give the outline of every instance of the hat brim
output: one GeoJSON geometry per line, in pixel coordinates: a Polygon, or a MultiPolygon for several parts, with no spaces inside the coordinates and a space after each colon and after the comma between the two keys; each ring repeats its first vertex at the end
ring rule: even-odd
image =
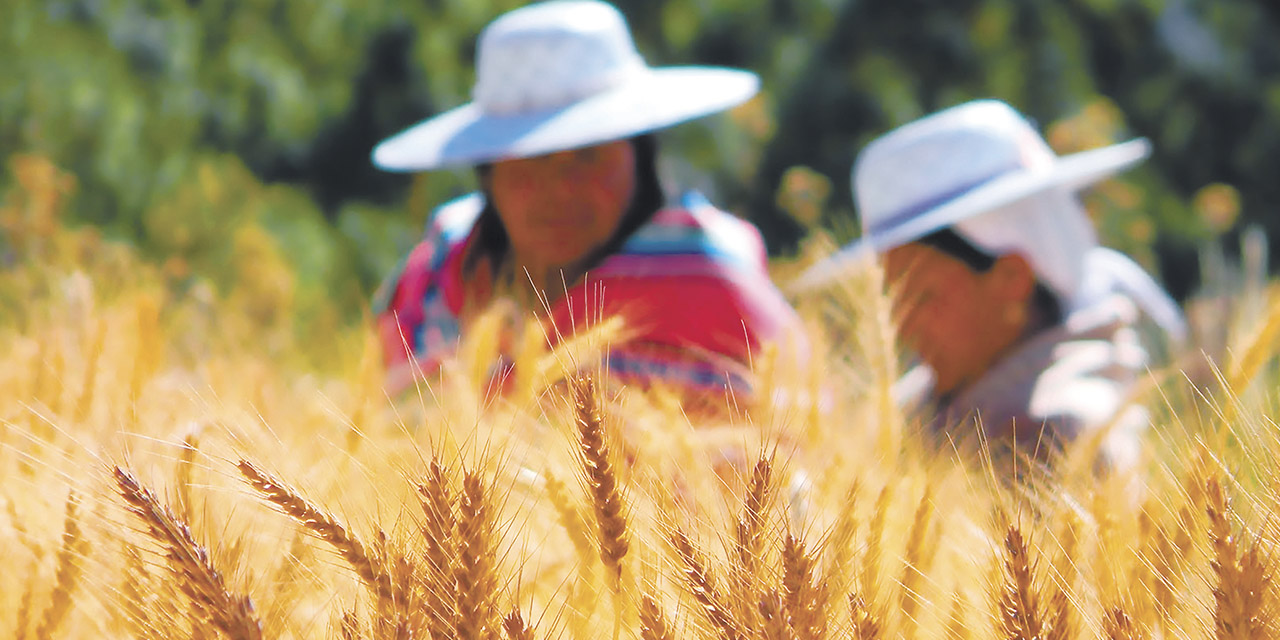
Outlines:
{"type": "Polygon", "coordinates": [[[979,214],[1012,204],[1050,189],[1079,190],[1138,164],[1150,155],[1151,145],[1146,139],[1140,139],[1060,157],[1045,170],[1016,172],[990,181],[938,206],[914,216],[897,225],[871,233],[840,249],[827,258],[811,266],[786,287],[791,293],[802,293],[826,286],[853,270],[870,255],[880,253],[915,240],[979,214]]]}
{"type": "Polygon", "coordinates": [[[504,159],[530,157],[602,143],[653,131],[733,107],[751,98],[760,88],[756,74],[738,70],[695,66],[648,69],[617,87],[556,109],[511,116],[486,114],[477,104],[471,102],[415,125],[377,145],[372,153],[373,164],[386,171],[410,172],[479,164],[504,159]]]}

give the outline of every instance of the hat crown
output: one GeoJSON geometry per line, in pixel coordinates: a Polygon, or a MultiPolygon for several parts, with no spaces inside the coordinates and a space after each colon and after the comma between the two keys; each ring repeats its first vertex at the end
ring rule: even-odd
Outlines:
{"type": "MultiPolygon", "coordinates": [[[[884,235],[964,200],[970,202],[964,213],[939,226],[919,225],[924,233],[946,225],[991,256],[1018,253],[1028,260],[1037,277],[1064,301],[1074,300],[1084,276],[1084,256],[1098,243],[1091,223],[1071,189],[1039,188],[1014,196],[995,198],[990,194],[1018,183],[1028,184],[1043,176],[1047,188],[1054,173],[1060,169],[1060,160],[1029,122],[1009,105],[995,100],[981,100],[958,105],[898,128],[869,145],[859,157],[854,172],[854,183],[864,235],[884,235]]],[[[897,243],[910,242],[912,238],[897,234],[897,243]]]]}
{"type": "Polygon", "coordinates": [[[1037,132],[1019,113],[1003,102],[983,100],[958,105],[905,125],[872,142],[859,156],[854,172],[854,187],[864,234],[878,233],[958,197],[997,178],[1022,171],[1050,170],[1057,157],[1037,132]]]}
{"type": "Polygon", "coordinates": [[[560,108],[618,86],[635,74],[643,72],[648,68],[636,50],[623,16],[611,5],[590,0],[553,0],[511,11],[490,24],[480,36],[477,57],[477,80],[473,90],[474,101],[486,114],[503,116],[537,113],[560,108]]]}

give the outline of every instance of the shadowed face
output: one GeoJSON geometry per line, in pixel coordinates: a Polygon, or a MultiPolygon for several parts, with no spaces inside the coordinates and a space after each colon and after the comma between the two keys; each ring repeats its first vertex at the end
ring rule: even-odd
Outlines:
{"type": "Polygon", "coordinates": [[[584,259],[612,238],[631,202],[636,188],[636,160],[633,146],[629,141],[621,140],[590,147],[530,158],[501,161],[493,165],[490,188],[498,214],[509,237],[517,263],[536,272],[565,267],[584,259]]]}
{"type": "Polygon", "coordinates": [[[933,369],[936,376],[936,393],[945,394],[980,378],[1002,353],[1017,341],[1027,327],[1028,311],[1035,282],[1034,275],[1024,258],[1015,254],[1000,256],[989,270],[978,272],[962,261],[933,247],[918,243],[911,243],[887,251],[884,260],[886,282],[892,291],[900,343],[920,355],[921,359],[933,369]]]}

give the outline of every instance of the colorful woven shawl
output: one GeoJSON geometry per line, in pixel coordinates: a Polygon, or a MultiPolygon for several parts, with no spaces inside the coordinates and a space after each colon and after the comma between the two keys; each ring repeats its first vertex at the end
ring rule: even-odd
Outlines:
{"type": "MultiPolygon", "coordinates": [[[[747,367],[751,352],[763,342],[779,339],[796,323],[794,313],[767,277],[763,243],[755,227],[711,206],[701,195],[691,192],[678,207],[664,208],[629,238],[618,252],[606,258],[554,305],[548,320],[561,331],[616,314],[623,315],[632,336],[625,344],[613,344],[606,363],[613,377],[636,382],[656,380],[688,388],[748,390],[747,367]]],[[[484,203],[481,195],[472,194],[441,206],[433,215],[424,240],[414,248],[379,293],[375,308],[390,376],[388,386],[397,390],[411,384],[415,365],[424,375],[434,375],[443,360],[453,354],[466,327],[459,323],[464,288],[461,265],[466,247],[484,203]]]]}

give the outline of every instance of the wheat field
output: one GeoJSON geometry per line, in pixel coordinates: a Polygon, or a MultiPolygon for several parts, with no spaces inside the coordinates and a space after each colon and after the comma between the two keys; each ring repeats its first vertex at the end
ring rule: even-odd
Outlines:
{"type": "Polygon", "coordinates": [[[496,331],[475,331],[441,378],[395,399],[382,393],[378,350],[363,326],[308,340],[290,328],[280,289],[249,268],[243,287],[221,292],[175,286],[164,269],[91,231],[60,224],[69,179],[47,163],[29,157],[17,164],[22,185],[0,208],[0,234],[10,244],[0,279],[0,481],[0,549],[10,570],[0,572],[0,632],[15,638],[902,638],[1270,638],[1280,620],[1272,578],[1280,540],[1272,362],[1280,326],[1280,306],[1232,305],[1224,357],[1198,353],[1151,373],[1141,392],[1154,417],[1143,464],[1132,473],[1099,478],[1091,469],[1087,442],[1046,466],[1031,454],[1001,461],[957,447],[929,445],[889,397],[897,371],[886,305],[874,270],[803,309],[818,358],[802,369],[785,365],[782,346],[753,362],[760,401],[726,404],[714,417],[683,413],[671,394],[633,392],[589,371],[564,376],[569,364],[590,361],[616,328],[607,323],[551,353],[539,331],[521,336],[509,393],[487,392],[496,331]]]}

